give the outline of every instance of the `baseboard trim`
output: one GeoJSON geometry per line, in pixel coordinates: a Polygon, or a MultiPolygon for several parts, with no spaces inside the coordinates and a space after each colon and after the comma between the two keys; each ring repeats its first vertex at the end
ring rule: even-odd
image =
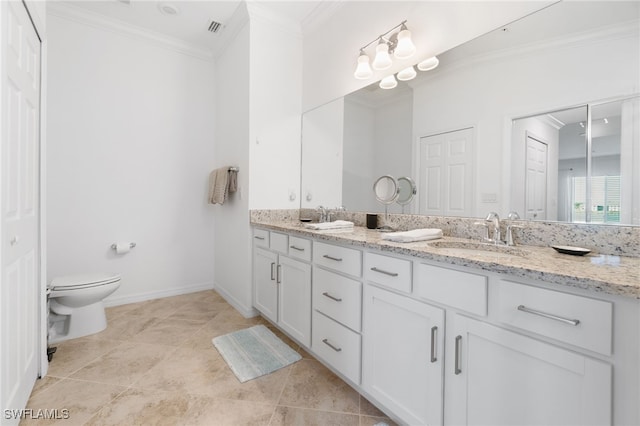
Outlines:
{"type": "Polygon", "coordinates": [[[116,306],[133,303],[168,297],[176,296],[185,294],[214,289],[214,282],[207,282],[205,283],[194,284],[181,287],[157,291],[153,291],[118,297],[108,298],[104,300],[104,305],[107,307],[116,306]]]}
{"type": "Polygon", "coordinates": [[[259,315],[258,311],[252,307],[248,307],[241,303],[239,301],[223,288],[218,285],[214,284],[214,288],[222,297],[240,313],[243,317],[247,318],[251,318],[259,315]]]}

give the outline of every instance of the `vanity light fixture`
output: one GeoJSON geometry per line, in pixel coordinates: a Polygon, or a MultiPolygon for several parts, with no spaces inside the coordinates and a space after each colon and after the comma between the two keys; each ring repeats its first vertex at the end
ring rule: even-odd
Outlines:
{"type": "Polygon", "coordinates": [[[435,69],[439,64],[439,59],[435,56],[428,58],[420,62],[417,66],[420,71],[429,71],[435,69]]]}
{"type": "Polygon", "coordinates": [[[398,83],[393,74],[391,74],[380,81],[379,87],[383,89],[392,89],[396,87],[398,83]]]}
{"type": "Polygon", "coordinates": [[[416,77],[417,74],[414,67],[410,65],[410,67],[404,69],[397,73],[397,79],[401,81],[408,81],[416,77]]]}
{"type": "Polygon", "coordinates": [[[392,65],[391,53],[398,59],[406,59],[412,56],[415,52],[416,48],[411,39],[411,33],[406,26],[406,19],[360,48],[356,70],[353,76],[358,79],[368,79],[373,75],[373,71],[369,72],[371,67],[376,70],[382,70],[390,68],[392,65]],[[365,50],[375,42],[379,42],[376,46],[376,53],[372,64],[369,67],[369,58],[365,50]],[[398,32],[393,32],[398,29],[398,32]]]}

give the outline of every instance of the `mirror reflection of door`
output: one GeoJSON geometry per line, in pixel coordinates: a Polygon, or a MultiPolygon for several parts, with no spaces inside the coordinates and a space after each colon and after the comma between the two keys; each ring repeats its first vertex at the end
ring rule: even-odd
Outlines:
{"type": "Polygon", "coordinates": [[[461,216],[473,217],[473,146],[474,128],[466,128],[459,130],[437,134],[420,138],[420,153],[419,162],[420,180],[418,185],[419,191],[419,214],[428,215],[461,216]]]}
{"type": "Polygon", "coordinates": [[[547,218],[546,208],[547,202],[547,166],[548,144],[527,132],[526,147],[526,175],[525,198],[526,202],[525,207],[525,218],[543,220],[547,218]]]}

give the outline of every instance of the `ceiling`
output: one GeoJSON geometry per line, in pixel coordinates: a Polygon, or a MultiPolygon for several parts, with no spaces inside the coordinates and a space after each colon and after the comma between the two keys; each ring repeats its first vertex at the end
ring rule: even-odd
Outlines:
{"type": "MultiPolygon", "coordinates": [[[[224,41],[223,35],[236,11],[243,1],[239,0],[93,0],[82,0],[68,1],[55,1],[59,5],[66,6],[95,16],[104,17],[172,38],[199,49],[216,52],[224,41]],[[222,24],[216,34],[207,30],[212,20],[222,24]]],[[[310,17],[322,6],[336,1],[316,0],[282,1],[254,0],[251,4],[284,22],[300,27],[302,22],[310,17]]]]}

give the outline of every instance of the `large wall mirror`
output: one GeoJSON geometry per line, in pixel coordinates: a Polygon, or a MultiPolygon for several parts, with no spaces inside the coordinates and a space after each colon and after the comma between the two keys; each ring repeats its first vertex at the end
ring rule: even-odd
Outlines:
{"type": "Polygon", "coordinates": [[[409,205],[388,205],[390,213],[483,217],[488,211],[497,211],[503,216],[515,209],[523,219],[618,224],[640,224],[640,109],[638,99],[640,89],[640,2],[579,1],[558,3],[439,55],[440,66],[390,90],[379,89],[378,82],[303,114],[302,145],[301,208],[344,206],[351,211],[383,212],[370,188],[379,176],[411,177],[416,183],[416,196],[409,205]],[[535,171],[536,158],[545,162],[545,173],[535,171]]]}

